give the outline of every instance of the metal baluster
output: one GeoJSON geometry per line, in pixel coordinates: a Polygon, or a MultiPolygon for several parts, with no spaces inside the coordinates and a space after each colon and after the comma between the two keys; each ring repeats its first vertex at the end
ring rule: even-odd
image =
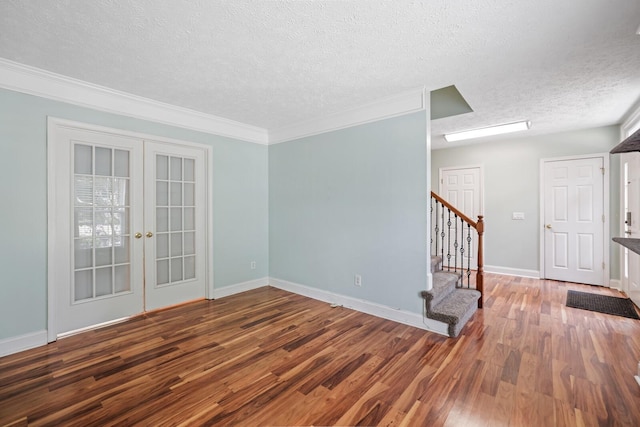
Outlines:
{"type": "Polygon", "coordinates": [[[451,211],[452,210],[448,209],[447,230],[447,271],[450,271],[451,267],[450,261],[451,259],[451,251],[450,253],[451,245],[451,211]]]}
{"type": "Polygon", "coordinates": [[[457,270],[457,263],[458,243],[457,235],[458,231],[457,220],[458,217],[457,214],[454,214],[454,271],[457,270]]]}
{"type": "MultiPolygon", "coordinates": [[[[430,217],[431,219],[430,224],[433,225],[433,214],[434,210],[433,206],[434,204],[434,200],[432,196],[430,199],[430,217]]],[[[430,243],[430,249],[433,249],[433,234],[430,229],[429,231],[430,243]]]]}
{"type": "Polygon", "coordinates": [[[464,276],[463,277],[464,265],[464,256],[465,252],[464,239],[464,221],[461,217],[460,222],[461,220],[461,249],[460,247],[461,258],[460,281],[460,286],[463,286],[464,276]]]}
{"type": "Polygon", "coordinates": [[[435,221],[435,250],[434,255],[437,256],[438,252],[439,231],[438,220],[438,207],[439,203],[436,199],[435,206],[436,204],[435,221]]]}
{"type": "Polygon", "coordinates": [[[470,224],[467,225],[468,229],[467,242],[468,253],[467,257],[468,261],[467,272],[467,287],[470,288],[470,279],[471,271],[470,267],[471,255],[471,234],[470,230],[471,228],[470,224]]]}
{"type": "Polygon", "coordinates": [[[445,206],[443,204],[442,209],[441,224],[442,228],[441,233],[441,245],[442,243],[441,252],[441,256],[444,264],[444,249],[445,239],[444,222],[445,214],[444,210],[445,206]]]}

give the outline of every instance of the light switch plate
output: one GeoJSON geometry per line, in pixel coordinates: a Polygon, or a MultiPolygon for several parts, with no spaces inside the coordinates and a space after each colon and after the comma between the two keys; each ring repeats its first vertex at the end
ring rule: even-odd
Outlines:
{"type": "Polygon", "coordinates": [[[524,212],[512,212],[512,220],[524,220],[525,218],[524,212]]]}

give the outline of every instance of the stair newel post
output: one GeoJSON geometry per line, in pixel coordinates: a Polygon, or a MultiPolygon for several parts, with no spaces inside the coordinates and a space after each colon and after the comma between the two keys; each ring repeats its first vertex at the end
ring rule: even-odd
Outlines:
{"type": "Polygon", "coordinates": [[[476,228],[478,235],[478,252],[477,263],[476,284],[476,288],[480,293],[481,295],[478,301],[478,308],[483,308],[483,277],[484,273],[483,266],[484,263],[483,258],[483,238],[484,228],[483,215],[478,216],[478,220],[476,228]]]}

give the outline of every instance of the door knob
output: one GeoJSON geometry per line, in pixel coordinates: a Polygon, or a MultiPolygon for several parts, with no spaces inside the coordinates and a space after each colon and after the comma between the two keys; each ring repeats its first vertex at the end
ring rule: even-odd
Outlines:
{"type": "Polygon", "coordinates": [[[149,231],[146,233],[146,237],[149,238],[151,238],[153,235],[153,233],[149,231]]]}
{"type": "Polygon", "coordinates": [[[549,229],[553,228],[552,227],[550,224],[546,224],[546,228],[549,229]]]}
{"type": "Polygon", "coordinates": [[[142,233],[138,232],[139,233],[135,233],[134,237],[137,239],[140,239],[142,237],[142,233]]]}

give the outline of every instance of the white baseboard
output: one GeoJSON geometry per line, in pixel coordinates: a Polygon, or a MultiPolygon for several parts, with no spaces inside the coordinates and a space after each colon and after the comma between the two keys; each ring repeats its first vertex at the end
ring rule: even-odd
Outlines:
{"type": "MultiPolygon", "coordinates": [[[[270,286],[318,300],[330,303],[334,303],[361,312],[436,333],[448,336],[448,329],[447,324],[426,318],[418,314],[396,309],[372,302],[338,294],[274,278],[264,277],[262,278],[214,289],[214,299],[221,298],[266,286],[270,286]]],[[[43,330],[0,340],[0,357],[26,350],[47,344],[47,331],[43,330]]]]}
{"type": "Polygon", "coordinates": [[[534,270],[520,269],[507,267],[493,266],[485,265],[484,270],[485,272],[489,273],[507,275],[523,277],[539,279],[540,277],[540,273],[538,270],[534,270]]]}
{"type": "Polygon", "coordinates": [[[300,295],[325,302],[338,305],[371,315],[429,331],[443,335],[448,336],[448,324],[427,318],[418,314],[397,309],[376,303],[347,296],[279,279],[270,277],[269,282],[270,286],[300,295]]]}
{"type": "Polygon", "coordinates": [[[610,288],[618,290],[618,291],[622,291],[622,285],[620,280],[616,279],[610,279],[609,282],[609,286],[610,288]]]}
{"type": "Polygon", "coordinates": [[[14,337],[7,338],[0,341],[0,357],[12,354],[47,344],[47,330],[42,330],[40,331],[34,332],[14,337]]]}
{"type": "Polygon", "coordinates": [[[269,279],[267,276],[262,278],[253,280],[245,282],[235,284],[219,288],[214,288],[213,295],[213,299],[221,298],[239,293],[248,291],[262,287],[269,286],[269,279]]]}

